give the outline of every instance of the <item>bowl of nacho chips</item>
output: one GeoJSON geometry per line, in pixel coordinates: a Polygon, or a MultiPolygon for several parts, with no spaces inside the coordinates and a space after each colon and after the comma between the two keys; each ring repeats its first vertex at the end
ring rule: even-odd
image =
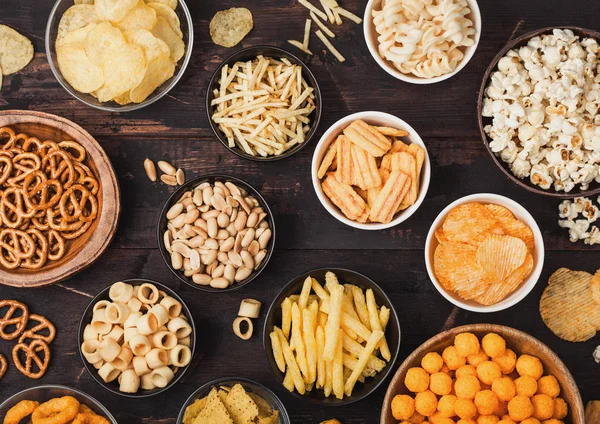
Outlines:
{"type": "Polygon", "coordinates": [[[78,100],[93,108],[113,112],[125,112],[139,109],[155,102],[164,96],[176,85],[183,75],[191,57],[193,41],[193,24],[188,8],[183,0],[58,0],[51,11],[46,30],[45,44],[49,64],[54,75],[63,88],[78,100]]]}
{"type": "Polygon", "coordinates": [[[403,120],[390,114],[373,111],[366,111],[349,115],[339,120],[328,129],[321,138],[314,152],[311,169],[313,186],[318,197],[325,209],[338,220],[352,227],[365,230],[380,230],[395,226],[405,221],[416,212],[425,198],[429,185],[431,174],[429,157],[424,143],[415,130],[403,120]]]}
{"type": "Polygon", "coordinates": [[[533,289],[539,278],[544,264],[544,242],[540,229],[532,215],[522,206],[513,200],[496,194],[482,193],[467,196],[457,200],[446,207],[433,222],[427,237],[425,249],[425,258],[428,274],[437,290],[450,302],[464,309],[476,312],[494,312],[506,309],[521,301],[533,289]]]}
{"type": "Polygon", "coordinates": [[[228,377],[214,380],[205,384],[195,391],[187,400],[183,406],[177,420],[177,424],[209,423],[230,424],[238,423],[257,424],[287,424],[291,422],[283,404],[271,390],[259,383],[243,378],[228,377]]]}

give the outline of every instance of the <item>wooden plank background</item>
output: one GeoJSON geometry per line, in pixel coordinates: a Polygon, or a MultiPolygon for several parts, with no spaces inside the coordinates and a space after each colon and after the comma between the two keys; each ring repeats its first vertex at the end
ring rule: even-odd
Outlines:
{"type": "MultiPolygon", "coordinates": [[[[310,162],[316,140],[299,154],[279,162],[267,164],[246,161],[225,150],[211,132],[203,103],[209,78],[222,59],[243,46],[267,44],[288,48],[285,39],[301,37],[307,12],[294,0],[204,1],[188,0],[196,29],[193,56],[185,76],[166,98],[144,109],[126,114],[105,113],[87,107],[70,97],[53,78],[44,53],[44,27],[54,1],[1,0],[0,22],[15,27],[35,43],[36,57],[23,72],[6,77],[0,95],[0,109],[30,109],[61,115],[79,124],[96,137],[112,161],[121,185],[123,210],[117,236],[109,249],[93,266],[65,282],[46,288],[25,291],[0,286],[0,298],[14,298],[26,302],[34,312],[53,320],[58,328],[50,370],[40,382],[26,379],[12,366],[0,384],[0,401],[20,390],[39,384],[54,383],[78,387],[100,400],[123,423],[173,423],[188,395],[205,382],[223,376],[242,376],[264,383],[281,397],[294,423],[311,423],[335,416],[346,424],[377,423],[386,384],[365,400],[343,408],[317,408],[285,393],[272,376],[261,344],[264,314],[275,293],[298,273],[317,267],[331,266],[350,267],[371,277],[385,289],[397,308],[402,328],[401,353],[395,367],[422,342],[443,330],[464,323],[486,322],[505,324],[531,333],[553,348],[571,370],[586,401],[599,396],[600,381],[592,353],[600,338],[577,344],[560,341],[542,324],[537,305],[548,276],[560,265],[591,272],[600,267],[599,248],[569,243],[567,234],[556,225],[558,201],[530,194],[512,184],[496,169],[483,146],[477,130],[476,99],[481,78],[490,60],[508,40],[525,32],[546,26],[575,25],[597,30],[600,3],[594,0],[549,1],[545,0],[480,0],[484,29],[477,52],[466,68],[452,79],[433,85],[412,85],[396,81],[376,65],[365,44],[361,26],[347,22],[336,31],[335,44],[348,60],[340,65],[313,35],[310,46],[316,56],[305,59],[319,81],[325,103],[318,137],[335,121],[350,113],[365,110],[379,110],[395,114],[410,123],[423,137],[432,160],[432,182],[426,199],[419,211],[405,223],[387,231],[371,232],[349,229],[327,214],[316,197],[310,179],[310,162]],[[217,170],[241,177],[260,189],[274,212],[278,232],[276,252],[265,272],[244,290],[228,294],[204,294],[181,285],[164,264],[157,249],[155,229],[160,209],[171,189],[148,181],[141,166],[145,157],[168,160],[186,170],[188,178],[217,170]],[[485,315],[466,312],[453,307],[438,294],[426,275],[423,253],[426,234],[435,216],[450,202],[464,195],[487,191],[508,195],[528,208],[541,226],[547,248],[546,263],[540,282],[525,300],[507,311],[485,315]],[[136,277],[156,279],[176,289],[192,309],[198,329],[197,355],[183,381],[165,393],[149,400],[126,400],[99,387],[84,369],[77,351],[76,333],[81,315],[91,297],[113,281],[136,277]],[[238,48],[225,49],[211,43],[207,23],[216,11],[233,6],[247,6],[254,14],[254,29],[238,48]],[[242,297],[260,298],[264,305],[255,336],[248,343],[234,337],[230,326],[242,297]]],[[[344,0],[341,5],[362,16],[365,1],[344,0]]],[[[11,345],[2,341],[0,352],[9,357],[11,345]]]]}

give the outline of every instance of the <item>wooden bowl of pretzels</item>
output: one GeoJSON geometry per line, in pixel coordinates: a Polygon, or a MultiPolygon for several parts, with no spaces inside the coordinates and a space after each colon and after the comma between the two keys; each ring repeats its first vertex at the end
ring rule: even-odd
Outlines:
{"type": "Polygon", "coordinates": [[[0,283],[18,287],[33,287],[51,284],[65,279],[94,262],[107,248],[115,233],[120,210],[120,201],[118,181],[108,157],[94,138],[81,127],[61,117],[39,112],[12,110],[0,114],[0,283]]]}

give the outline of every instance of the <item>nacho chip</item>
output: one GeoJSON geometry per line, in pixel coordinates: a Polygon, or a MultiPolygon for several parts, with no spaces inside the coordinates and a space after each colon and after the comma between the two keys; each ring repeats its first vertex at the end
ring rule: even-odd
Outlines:
{"type": "Polygon", "coordinates": [[[183,419],[183,424],[192,424],[196,418],[200,413],[207,403],[208,397],[203,397],[205,398],[195,400],[193,403],[186,408],[183,419]]]}
{"type": "Polygon", "coordinates": [[[545,324],[555,335],[564,340],[575,342],[585,342],[595,336],[596,332],[600,327],[600,305],[593,300],[591,285],[592,275],[588,273],[561,268],[551,275],[547,286],[542,295],[540,302],[540,314],[545,324]]]}
{"type": "Polygon", "coordinates": [[[242,41],[245,37],[253,28],[253,19],[252,14],[247,8],[231,8],[216,13],[212,19],[209,26],[210,34],[212,41],[216,44],[225,47],[233,47],[242,41]]]}
{"type": "Polygon", "coordinates": [[[160,86],[166,81],[173,76],[175,68],[174,64],[167,55],[156,58],[147,63],[145,72],[142,80],[138,85],[131,89],[130,96],[132,102],[137,103],[141,103],[160,86]]]}
{"type": "MultiPolygon", "coordinates": [[[[138,4],[120,21],[115,24],[118,28],[124,31],[141,29],[150,30],[157,24],[157,13],[154,8],[150,7],[153,3],[147,5],[143,0],[139,0],[138,4]]],[[[167,8],[174,14],[173,10],[163,5],[161,5],[167,8]]]]}
{"type": "Polygon", "coordinates": [[[0,65],[3,75],[9,75],[18,72],[30,63],[34,56],[34,52],[33,45],[30,40],[13,29],[5,25],[0,25],[0,65]]]}
{"type": "Polygon", "coordinates": [[[171,51],[171,59],[176,63],[185,55],[185,44],[181,38],[173,30],[167,21],[161,16],[157,16],[157,23],[151,32],[156,37],[164,41],[171,51]]]}
{"type": "Polygon", "coordinates": [[[520,267],[515,270],[502,281],[495,282],[491,283],[484,294],[474,299],[478,302],[484,305],[493,305],[498,303],[505,299],[509,295],[518,289],[523,282],[532,272],[534,264],[533,256],[529,253],[528,253],[524,262],[520,267]]]}
{"type": "Polygon", "coordinates": [[[69,84],[76,90],[82,93],[90,93],[97,90],[102,87],[105,81],[103,68],[92,63],[81,46],[77,46],[77,44],[56,45],[57,59],[58,65],[62,75],[69,84]]]}
{"type": "Polygon", "coordinates": [[[476,258],[477,247],[472,245],[458,242],[448,242],[437,245],[434,255],[434,273],[441,285],[447,290],[454,291],[461,297],[467,300],[476,298],[484,294],[489,284],[489,281],[486,273],[479,264],[476,258]]]}
{"type": "Polygon", "coordinates": [[[100,21],[96,13],[94,5],[84,4],[78,4],[80,5],[75,5],[66,10],[62,16],[58,26],[56,42],[58,44],[61,42],[62,38],[72,31],[82,28],[92,23],[99,23],[100,21]]]}
{"type": "Polygon", "coordinates": [[[253,421],[258,415],[258,407],[254,401],[246,392],[240,384],[235,384],[228,394],[224,402],[226,408],[233,420],[234,424],[246,424],[253,421]]]}
{"type": "Polygon", "coordinates": [[[194,421],[194,424],[213,424],[217,423],[222,424],[234,424],[233,420],[219,396],[216,388],[213,388],[206,399],[206,405],[200,412],[194,421]]]}
{"type": "Polygon", "coordinates": [[[487,274],[490,281],[495,283],[504,281],[510,274],[524,263],[528,253],[528,250],[524,242],[519,238],[503,235],[491,235],[484,240],[478,247],[476,255],[478,261],[480,265],[487,274]]]}
{"type": "Polygon", "coordinates": [[[117,22],[122,21],[129,12],[138,4],[138,0],[96,0],[94,5],[97,16],[102,20],[106,21],[117,22]]]}
{"type": "Polygon", "coordinates": [[[502,234],[502,230],[498,225],[496,219],[489,216],[489,213],[485,206],[477,203],[469,203],[458,206],[450,211],[444,221],[442,227],[448,239],[453,241],[478,245],[481,242],[491,234],[502,234]]]}
{"type": "Polygon", "coordinates": [[[263,417],[259,419],[257,423],[260,424],[278,424],[279,420],[279,411],[274,411],[273,414],[267,417],[263,417]]]}

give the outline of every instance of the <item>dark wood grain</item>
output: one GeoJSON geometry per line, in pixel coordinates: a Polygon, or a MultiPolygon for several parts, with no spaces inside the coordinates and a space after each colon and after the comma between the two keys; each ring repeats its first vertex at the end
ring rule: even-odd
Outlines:
{"type": "MultiPolygon", "coordinates": [[[[467,323],[495,323],[511,326],[537,336],[560,356],[575,377],[585,402],[599,396],[600,382],[592,353],[600,338],[583,343],[562,342],[545,327],[538,313],[538,301],[549,275],[560,266],[591,272],[600,267],[599,248],[569,243],[567,234],[557,226],[557,201],[526,192],[509,181],[493,164],[479,137],[476,112],[477,91],[489,62],[509,40],[525,32],[552,25],[572,25],[597,29],[600,3],[594,0],[573,0],[567,3],[541,0],[480,0],[484,28],[477,53],[464,70],[448,81],[428,86],[409,85],[391,78],[373,61],[363,40],[362,27],[348,22],[336,29],[336,45],[348,60],[339,65],[314,36],[310,41],[315,57],[304,58],[319,81],[325,103],[317,138],[333,123],[346,114],[363,110],[379,110],[395,114],[413,126],[424,139],[432,159],[432,180],[428,196],[419,211],[401,226],[382,232],[356,231],[335,221],[319,203],[310,181],[310,162],[316,141],[293,157],[272,164],[252,163],[230,153],[213,137],[204,108],[205,86],[221,60],[241,47],[226,49],[213,45],[208,36],[208,22],[217,10],[241,4],[233,1],[188,1],[195,23],[194,54],[184,78],[167,97],[146,109],[124,114],[106,113],[87,108],[68,95],[54,79],[44,56],[44,29],[53,1],[1,0],[0,23],[13,26],[33,40],[37,54],[31,65],[16,75],[6,77],[0,96],[0,109],[32,109],[61,115],[84,127],[101,143],[113,163],[121,186],[123,212],[115,240],[96,264],[59,285],[37,289],[0,288],[0,298],[17,298],[29,304],[33,312],[44,315],[54,321],[58,329],[50,370],[40,383],[58,383],[78,387],[100,400],[123,424],[153,423],[172,424],[188,395],[204,382],[227,375],[243,376],[266,384],[281,397],[294,423],[312,423],[335,416],[345,424],[378,423],[386,384],[364,401],[344,407],[319,409],[284,392],[271,373],[262,346],[262,326],[267,306],[287,281],[309,269],[326,266],[349,267],[374,279],[394,301],[402,328],[400,362],[418,346],[444,329],[467,323]],[[170,188],[147,181],[142,164],[145,157],[168,159],[186,170],[188,178],[210,172],[225,172],[243,178],[260,190],[274,212],[278,231],[276,252],[262,275],[242,291],[226,294],[202,294],[181,284],[166,267],[158,251],[155,230],[160,208],[169,196],[170,188]],[[449,203],[463,195],[485,191],[505,194],[527,207],[541,226],[548,252],[540,283],[522,302],[507,311],[484,315],[458,310],[440,296],[426,275],[423,252],[427,230],[437,214],[449,203]],[[80,317],[92,296],[114,281],[137,277],[155,279],[175,289],[190,306],[199,330],[196,359],[181,383],[155,399],[126,402],[101,388],[84,369],[77,351],[76,335],[80,317]],[[230,328],[241,299],[254,296],[265,304],[256,335],[248,343],[236,338],[230,328]]],[[[254,13],[255,27],[242,46],[266,44],[287,48],[286,38],[300,38],[307,13],[295,0],[260,1],[250,0],[243,3],[254,13]]],[[[24,378],[12,366],[0,384],[0,400],[39,382],[24,378]]],[[[361,15],[365,1],[341,0],[342,5],[361,15]]],[[[10,354],[11,344],[0,342],[0,353],[10,354]]]]}

